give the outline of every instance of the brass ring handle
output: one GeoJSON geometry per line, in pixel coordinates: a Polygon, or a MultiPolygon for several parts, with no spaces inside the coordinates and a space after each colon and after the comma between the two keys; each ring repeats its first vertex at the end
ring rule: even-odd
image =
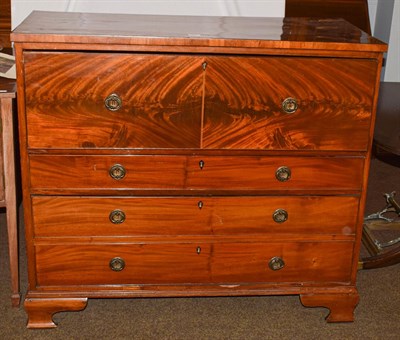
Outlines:
{"type": "Polygon", "coordinates": [[[124,212],[122,210],[116,209],[109,214],[109,218],[112,223],[115,224],[122,224],[125,220],[126,216],[124,212]]]}
{"type": "Polygon", "coordinates": [[[282,108],[285,113],[290,114],[295,112],[298,108],[298,104],[296,99],[292,98],[288,97],[290,98],[286,98],[282,103],[282,108]]]}
{"type": "Polygon", "coordinates": [[[270,269],[274,271],[280,270],[285,267],[285,263],[283,259],[279,257],[275,257],[271,258],[268,265],[270,269]]]}
{"type": "Polygon", "coordinates": [[[277,223],[282,223],[288,220],[288,214],[286,210],[282,209],[277,209],[273,214],[273,220],[277,223]]]}
{"type": "Polygon", "coordinates": [[[125,263],[124,259],[123,259],[119,257],[114,257],[116,258],[111,259],[109,263],[110,269],[117,272],[122,271],[125,267],[125,263]]]}
{"type": "Polygon", "coordinates": [[[125,177],[126,173],[126,172],[125,168],[121,165],[120,164],[116,164],[112,166],[109,171],[109,175],[114,179],[116,180],[120,180],[125,177]]]}
{"type": "Polygon", "coordinates": [[[122,106],[122,100],[117,94],[113,93],[114,94],[110,94],[105,100],[104,103],[106,108],[110,111],[115,111],[119,110],[122,106]]]}
{"type": "Polygon", "coordinates": [[[291,177],[291,171],[289,167],[285,166],[282,166],[278,168],[275,173],[275,176],[278,181],[283,182],[288,181],[291,177]]]}

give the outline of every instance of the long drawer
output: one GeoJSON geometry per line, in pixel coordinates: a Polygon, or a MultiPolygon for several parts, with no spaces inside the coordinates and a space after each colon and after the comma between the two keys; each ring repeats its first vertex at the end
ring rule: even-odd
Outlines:
{"type": "Polygon", "coordinates": [[[347,157],[268,157],[246,156],[130,156],[93,156],[43,155],[30,155],[29,163],[30,169],[30,184],[33,191],[37,189],[55,189],[59,190],[72,189],[147,189],[151,190],[168,189],[229,190],[313,190],[361,190],[364,159],[347,157]]]}
{"type": "Polygon", "coordinates": [[[35,246],[37,286],[78,285],[169,284],[213,283],[218,284],[234,284],[258,282],[285,283],[349,282],[351,273],[353,242],[297,242],[275,243],[173,243],[151,244],[123,244],[51,245],[39,245],[35,246]]]}
{"type": "Polygon", "coordinates": [[[237,197],[75,197],[33,196],[32,201],[35,237],[94,236],[141,236],[164,235],[232,235],[257,233],[264,234],[279,233],[283,234],[294,233],[330,234],[347,235],[354,234],[359,201],[358,197],[301,196],[237,197]]]}

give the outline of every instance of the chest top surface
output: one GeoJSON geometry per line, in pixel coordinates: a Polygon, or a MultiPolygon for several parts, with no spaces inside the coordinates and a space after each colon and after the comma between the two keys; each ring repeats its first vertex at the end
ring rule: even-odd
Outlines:
{"type": "Polygon", "coordinates": [[[322,49],[379,52],[385,51],[388,46],[342,19],[237,17],[148,15],[57,12],[34,11],[14,31],[11,36],[11,40],[15,42],[87,43],[138,45],[159,45],[217,47],[270,48],[297,48],[318,50],[322,49]]]}

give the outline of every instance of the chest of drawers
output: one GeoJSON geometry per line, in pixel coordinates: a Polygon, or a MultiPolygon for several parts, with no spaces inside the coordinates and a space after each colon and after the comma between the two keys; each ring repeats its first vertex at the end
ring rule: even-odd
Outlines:
{"type": "Polygon", "coordinates": [[[222,296],[298,294],[304,306],[323,306],[331,309],[327,321],[351,321],[359,298],[355,284],[381,63],[385,45],[341,20],[145,16],[34,12],[11,34],[15,45],[18,75],[20,137],[27,247],[29,263],[29,288],[25,301],[29,327],[55,327],[51,316],[59,311],[84,309],[88,298],[180,296],[222,296]]]}

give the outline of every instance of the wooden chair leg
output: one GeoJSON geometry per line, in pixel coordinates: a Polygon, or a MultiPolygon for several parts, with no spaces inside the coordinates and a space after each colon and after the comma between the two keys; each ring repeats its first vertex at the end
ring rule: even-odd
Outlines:
{"type": "Polygon", "coordinates": [[[16,196],[15,169],[14,142],[14,130],[12,110],[12,98],[3,98],[1,101],[1,116],[2,128],[3,150],[4,180],[7,224],[8,236],[8,243],[10,263],[10,267],[12,294],[11,301],[13,307],[18,307],[20,303],[19,280],[19,268],[18,245],[17,209],[16,196]]]}

